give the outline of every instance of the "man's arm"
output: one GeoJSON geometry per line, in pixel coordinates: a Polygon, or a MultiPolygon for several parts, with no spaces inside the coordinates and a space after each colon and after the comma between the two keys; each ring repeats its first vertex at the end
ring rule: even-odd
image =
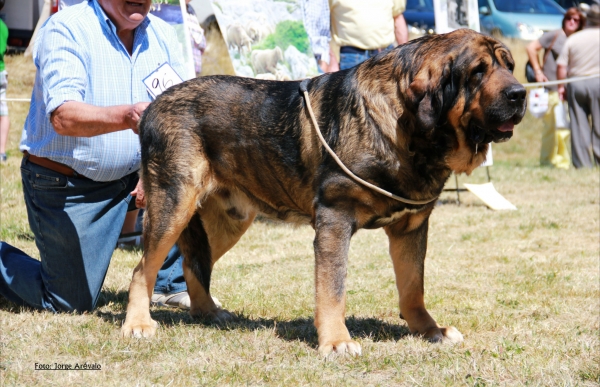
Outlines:
{"type": "Polygon", "coordinates": [[[526,46],[526,50],[528,55],[529,60],[535,72],[536,82],[544,82],[548,81],[547,77],[546,77],[541,68],[541,64],[539,59],[538,52],[543,48],[539,40],[534,40],[526,46]]]}
{"type": "Polygon", "coordinates": [[[76,101],[67,101],[61,105],[51,113],[50,120],[56,132],[61,135],[67,136],[90,137],[131,128],[137,134],[137,124],[144,110],[149,104],[149,102],[141,102],[131,105],[122,105],[106,107],[100,107],[76,101]]]}
{"type": "Polygon", "coordinates": [[[339,62],[337,59],[337,58],[330,44],[329,52],[330,62],[328,68],[328,72],[335,72],[340,70],[339,66],[339,62]]]}
{"type": "MultiPolygon", "coordinates": [[[[556,73],[557,80],[561,80],[566,79],[568,74],[569,54],[569,39],[567,39],[556,61],[557,65],[557,75],[556,73]]],[[[564,84],[559,84],[557,88],[558,89],[559,97],[561,101],[566,101],[566,90],[564,84]]]]}
{"type": "Polygon", "coordinates": [[[408,30],[406,22],[404,17],[402,13],[399,13],[394,19],[394,31],[396,40],[399,45],[408,42],[408,30]]]}

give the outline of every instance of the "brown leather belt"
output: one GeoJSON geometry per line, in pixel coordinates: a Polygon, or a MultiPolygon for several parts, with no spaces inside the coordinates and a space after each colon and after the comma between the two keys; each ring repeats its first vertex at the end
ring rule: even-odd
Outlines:
{"type": "Polygon", "coordinates": [[[24,150],[24,157],[30,162],[43,167],[51,170],[69,177],[73,177],[90,180],[90,179],[78,173],[74,170],[68,166],[51,160],[50,159],[29,154],[30,153],[24,150]]]}

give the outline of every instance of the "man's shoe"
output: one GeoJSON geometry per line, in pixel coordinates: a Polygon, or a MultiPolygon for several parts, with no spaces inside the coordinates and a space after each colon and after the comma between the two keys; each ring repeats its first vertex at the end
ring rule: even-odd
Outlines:
{"type": "MultiPolygon", "coordinates": [[[[189,295],[186,291],[172,294],[167,294],[153,293],[151,300],[151,305],[156,306],[177,307],[183,309],[189,310],[191,306],[191,303],[189,295]]],[[[222,304],[216,297],[212,296],[213,301],[218,308],[222,308],[222,304]]]]}
{"type": "Polygon", "coordinates": [[[153,293],[151,300],[151,305],[156,306],[176,307],[179,308],[189,310],[191,303],[190,298],[187,291],[171,294],[167,294],[153,293]]]}

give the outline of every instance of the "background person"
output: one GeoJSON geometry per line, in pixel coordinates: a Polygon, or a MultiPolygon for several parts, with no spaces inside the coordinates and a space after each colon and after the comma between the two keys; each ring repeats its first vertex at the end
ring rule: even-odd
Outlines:
{"type": "MultiPolygon", "coordinates": [[[[559,97],[563,100],[568,99],[570,120],[572,156],[573,164],[576,168],[589,167],[600,164],[600,78],[572,82],[558,86],[559,97]]],[[[562,79],[596,74],[600,74],[600,8],[599,4],[592,4],[587,14],[587,25],[585,29],[570,36],[566,41],[557,61],[557,79],[562,79]]]]}
{"type": "MultiPolygon", "coordinates": [[[[310,45],[318,65],[318,69],[320,73],[325,73],[329,71],[330,61],[335,60],[335,56],[331,53],[330,48],[331,33],[330,30],[330,10],[328,0],[305,0],[302,2],[303,18],[304,23],[309,39],[310,45]]],[[[335,64],[333,68],[339,68],[339,64],[335,64]]]]}
{"type": "Polygon", "coordinates": [[[329,69],[331,71],[344,70],[355,66],[383,51],[392,48],[395,40],[398,44],[406,43],[408,39],[408,29],[403,15],[406,5],[406,0],[374,0],[370,1],[358,0],[330,0],[332,42],[339,48],[339,65],[329,69]]]}
{"type": "MultiPolygon", "coordinates": [[[[4,162],[7,160],[6,149],[10,124],[10,120],[8,114],[8,108],[6,100],[7,80],[7,73],[5,67],[4,57],[7,48],[8,32],[8,28],[2,19],[0,19],[0,162],[4,162]]],[[[0,10],[2,10],[6,0],[0,0],[0,10]]]]}
{"type": "MultiPolygon", "coordinates": [[[[583,28],[586,20],[585,15],[577,8],[573,7],[568,9],[564,15],[561,29],[544,33],[539,39],[531,42],[526,48],[530,62],[535,72],[536,82],[546,82],[556,80],[556,72],[557,68],[556,61],[563,47],[567,37],[583,28]],[[544,49],[543,61],[540,65],[539,52],[544,49]]],[[[566,146],[569,140],[570,133],[566,128],[560,129],[556,126],[555,108],[560,102],[557,86],[545,86],[549,93],[548,110],[543,117],[543,126],[540,165],[553,166],[559,168],[568,169],[571,162],[566,146]]]]}
{"type": "MultiPolygon", "coordinates": [[[[24,155],[21,165],[24,197],[30,225],[41,260],[36,260],[7,243],[0,243],[0,294],[15,303],[52,311],[89,311],[95,307],[125,215],[138,181],[140,153],[137,125],[140,116],[149,103],[149,96],[143,81],[160,64],[168,62],[181,77],[187,74],[174,29],[160,19],[148,14],[152,0],[132,2],[125,0],[86,0],[54,14],[40,30],[34,49],[34,60],[37,70],[30,108],[23,131],[20,148],[24,155]]],[[[157,301],[190,307],[179,254],[174,246],[158,276],[155,291],[161,298],[157,301]]]]}
{"type": "Polygon", "coordinates": [[[207,44],[204,32],[198,21],[195,10],[193,8],[190,4],[191,0],[186,0],[186,15],[185,15],[190,36],[194,65],[196,76],[200,76],[202,68],[202,54],[204,53],[207,44]]]}

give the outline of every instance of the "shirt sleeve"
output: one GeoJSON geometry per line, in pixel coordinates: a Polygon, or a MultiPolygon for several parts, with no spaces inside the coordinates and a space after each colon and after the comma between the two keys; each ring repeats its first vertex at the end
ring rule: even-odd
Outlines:
{"type": "Polygon", "coordinates": [[[545,50],[549,46],[553,39],[556,32],[557,31],[553,31],[551,32],[547,32],[542,35],[539,39],[540,44],[545,50]]]}
{"type": "Polygon", "coordinates": [[[394,0],[393,7],[393,17],[395,17],[404,12],[406,8],[406,0],[394,0]]]}
{"type": "Polygon", "coordinates": [[[561,52],[556,61],[556,65],[566,66],[568,67],[569,60],[568,56],[569,52],[569,41],[568,38],[564,45],[561,52]]]}
{"type": "Polygon", "coordinates": [[[7,47],[8,29],[5,23],[1,20],[0,21],[0,59],[5,54],[7,47]]]}
{"type": "Polygon", "coordinates": [[[39,39],[36,39],[34,50],[35,54],[34,60],[43,81],[43,97],[46,107],[45,113],[49,116],[54,110],[67,101],[75,101],[84,102],[87,83],[86,66],[86,49],[79,44],[75,36],[64,24],[50,20],[39,39]]]}

